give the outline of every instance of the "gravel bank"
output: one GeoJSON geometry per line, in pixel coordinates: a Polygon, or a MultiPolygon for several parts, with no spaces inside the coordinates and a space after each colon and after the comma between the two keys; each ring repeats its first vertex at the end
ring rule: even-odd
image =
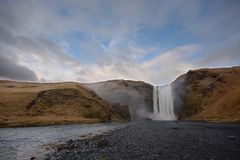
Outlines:
{"type": "Polygon", "coordinates": [[[203,160],[207,159],[216,160],[240,160],[240,124],[219,124],[202,122],[156,122],[148,121],[146,122],[137,122],[123,129],[116,130],[108,134],[97,136],[90,139],[76,140],[70,140],[63,144],[56,147],[55,152],[50,155],[46,155],[46,159],[70,160],[79,159],[92,159],[107,160],[114,159],[119,160],[136,159],[159,160],[157,159],[170,160],[203,160]]]}

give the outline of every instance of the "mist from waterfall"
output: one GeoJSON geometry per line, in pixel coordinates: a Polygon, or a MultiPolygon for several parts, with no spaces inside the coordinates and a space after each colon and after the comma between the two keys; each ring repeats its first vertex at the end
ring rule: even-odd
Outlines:
{"type": "Polygon", "coordinates": [[[166,85],[162,86],[154,86],[153,91],[153,113],[151,116],[152,119],[155,120],[176,120],[176,118],[174,112],[174,108],[173,97],[172,92],[171,85],[166,85]]]}

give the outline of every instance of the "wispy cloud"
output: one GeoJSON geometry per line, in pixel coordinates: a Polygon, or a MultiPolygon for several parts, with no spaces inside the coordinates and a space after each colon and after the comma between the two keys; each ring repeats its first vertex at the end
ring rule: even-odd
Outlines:
{"type": "Polygon", "coordinates": [[[184,73],[189,69],[193,69],[198,67],[238,65],[240,61],[239,46],[240,37],[239,32],[240,25],[239,21],[240,13],[238,10],[240,4],[237,0],[202,1],[198,0],[194,1],[189,0],[179,1],[152,0],[151,2],[144,0],[122,1],[96,0],[83,1],[71,0],[67,1],[61,0],[46,0],[38,1],[26,0],[20,1],[6,0],[2,0],[0,7],[0,58],[1,64],[0,73],[0,77],[10,79],[38,81],[42,80],[49,81],[64,81],[68,80],[85,82],[89,82],[119,78],[141,80],[157,84],[168,83],[180,74],[184,73]]]}

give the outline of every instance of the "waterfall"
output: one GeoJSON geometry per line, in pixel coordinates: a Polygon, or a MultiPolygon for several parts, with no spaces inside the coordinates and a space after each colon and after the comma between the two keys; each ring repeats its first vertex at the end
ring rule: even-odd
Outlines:
{"type": "Polygon", "coordinates": [[[163,86],[155,86],[153,90],[153,115],[151,116],[153,120],[175,120],[176,118],[174,112],[173,98],[172,93],[171,85],[167,85],[163,86]]]}

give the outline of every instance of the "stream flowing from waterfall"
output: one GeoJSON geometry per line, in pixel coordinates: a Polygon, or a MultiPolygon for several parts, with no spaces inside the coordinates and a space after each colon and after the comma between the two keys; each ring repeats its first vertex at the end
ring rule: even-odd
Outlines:
{"type": "Polygon", "coordinates": [[[153,93],[153,112],[152,119],[155,120],[176,120],[176,118],[174,112],[173,96],[172,93],[171,85],[166,85],[162,86],[154,86],[153,93]]]}
{"type": "Polygon", "coordinates": [[[28,160],[32,157],[37,157],[34,159],[44,159],[45,155],[53,151],[55,145],[59,145],[69,140],[74,140],[87,138],[106,133],[112,131],[116,129],[120,129],[126,127],[132,123],[114,123],[109,123],[87,124],[80,124],[58,125],[49,126],[29,127],[5,128],[0,128],[0,160],[10,160],[14,159],[19,160],[28,160]]]}

